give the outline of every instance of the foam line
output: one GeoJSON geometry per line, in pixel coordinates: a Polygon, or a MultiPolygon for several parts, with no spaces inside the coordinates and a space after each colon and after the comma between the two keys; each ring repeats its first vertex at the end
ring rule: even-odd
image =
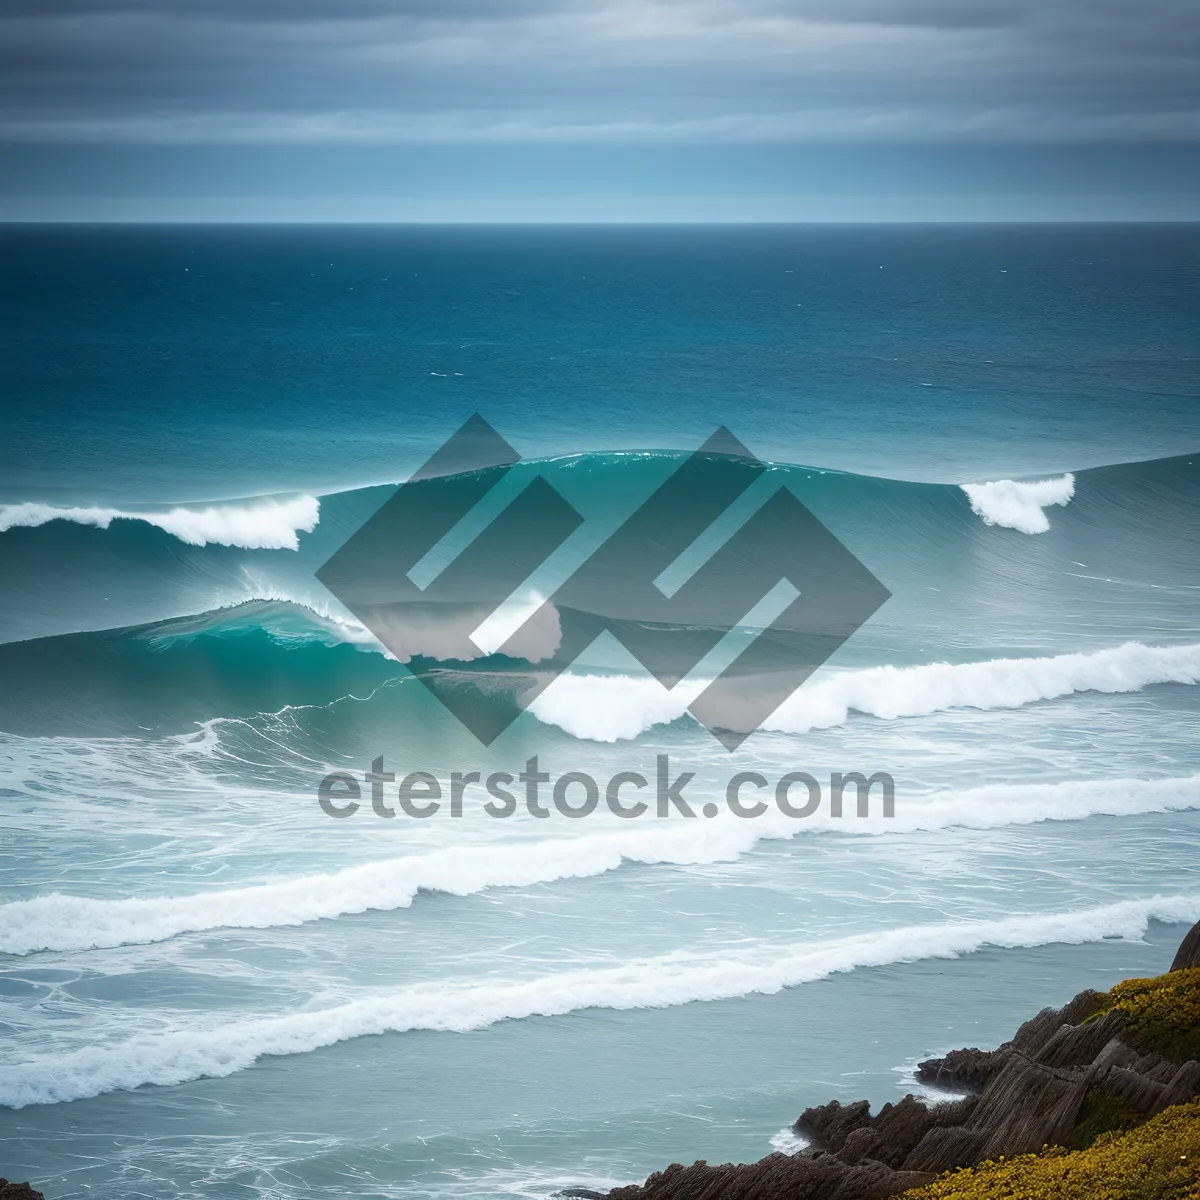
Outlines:
{"type": "MultiPolygon", "coordinates": [[[[910,667],[883,666],[833,674],[803,685],[761,725],[763,729],[797,734],[844,724],[852,711],[885,719],[927,715],[955,708],[1008,709],[1082,692],[1123,693],[1166,682],[1193,684],[1200,681],[1200,644],[1154,647],[1132,642],[1096,652],[1064,654],[1051,657],[999,659],[960,664],[936,663],[910,667]]],[[[669,692],[650,677],[563,674],[529,708],[544,723],[556,725],[578,738],[607,742],[634,738],[654,725],[679,719],[704,685],[704,681],[684,681],[669,692]]]]}
{"type": "Polygon", "coordinates": [[[261,1057],[301,1054],[363,1036],[419,1030],[461,1032],[534,1016],[555,1017],[594,1007],[621,1010],[668,1007],[777,991],[857,969],[934,959],[952,959],[989,946],[1008,948],[1095,942],[1107,938],[1140,939],[1152,919],[1172,923],[1200,919],[1200,893],[1124,901],[1099,908],[1055,914],[1023,914],[999,920],[908,926],[820,942],[690,954],[681,952],[604,967],[569,970],[533,978],[442,982],[405,987],[389,995],[374,995],[321,1010],[231,1022],[210,1029],[178,1028],[7,1065],[0,1074],[0,1106],[17,1107],[70,1101],[147,1085],[170,1086],[201,1078],[225,1077],[250,1067],[261,1057]]]}
{"type": "Polygon", "coordinates": [[[222,503],[198,507],[175,507],[160,511],[134,511],[97,507],[59,507],[31,502],[0,505],[0,533],[17,526],[36,527],[55,520],[63,520],[105,529],[116,519],[142,521],[163,530],[190,545],[202,546],[211,543],[248,549],[298,549],[298,532],[312,532],[319,520],[319,500],[312,496],[304,495],[285,499],[267,498],[250,502],[222,503]]]}
{"type": "Polygon", "coordinates": [[[82,950],[159,942],[184,933],[224,928],[272,928],[364,912],[408,907],[421,889],[465,896],[493,887],[522,886],[599,875],[627,863],[691,865],[734,860],[762,841],[814,831],[877,835],[962,828],[984,829],[1041,822],[1200,809],[1200,775],[1176,779],[1076,781],[1052,784],[1001,785],[897,800],[895,817],[885,819],[878,810],[866,818],[832,819],[825,810],[805,820],[789,819],[773,811],[755,820],[724,814],[717,820],[671,825],[665,822],[621,832],[447,848],[424,855],[399,858],[263,885],[171,897],[106,900],[55,894],[0,905],[0,953],[22,955],[45,950],[82,950]]]}

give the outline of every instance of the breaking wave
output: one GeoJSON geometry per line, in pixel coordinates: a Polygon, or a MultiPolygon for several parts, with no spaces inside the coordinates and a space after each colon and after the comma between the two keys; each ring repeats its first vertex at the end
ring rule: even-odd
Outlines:
{"type": "Polygon", "coordinates": [[[997,525],[1018,530],[1027,534],[1045,533],[1050,527],[1044,508],[1051,506],[1066,506],[1075,493],[1075,477],[1071,473],[1061,477],[1029,482],[1006,480],[977,484],[966,484],[961,487],[970,500],[972,509],[987,525],[997,525]]]}
{"type": "MultiPolygon", "coordinates": [[[[926,715],[955,708],[1010,709],[1079,692],[1125,693],[1166,682],[1193,684],[1200,681],[1200,644],[1158,647],[1132,642],[1100,651],[1033,658],[1010,658],[959,664],[936,663],[910,667],[883,666],[844,672],[812,681],[799,689],[760,726],[765,730],[797,734],[844,724],[852,711],[888,720],[926,715]]],[[[607,742],[635,738],[650,727],[679,719],[705,683],[689,680],[669,692],[655,681],[621,675],[566,675],[555,681],[529,708],[538,719],[578,738],[607,742]]]]}
{"type": "Polygon", "coordinates": [[[606,967],[562,971],[533,978],[420,984],[318,1010],[228,1022],[216,1028],[178,1028],[7,1065],[0,1077],[0,1105],[11,1107],[64,1102],[147,1085],[169,1086],[207,1077],[225,1077],[252,1066],[261,1057],[301,1054],[363,1036],[419,1030],[465,1032],[508,1020],[561,1016],[585,1009],[667,1008],[684,1004],[767,994],[858,969],[931,959],[952,959],[990,946],[1011,948],[1095,942],[1108,938],[1143,938],[1151,920],[1182,924],[1200,919],[1200,893],[1131,900],[1075,912],[1019,915],[999,920],[916,925],[817,942],[702,953],[677,952],[606,967]]]}
{"type": "Polygon", "coordinates": [[[139,511],[100,507],[60,507],[30,502],[0,505],[0,533],[15,527],[36,527],[58,520],[107,529],[114,520],[140,521],[156,527],[193,546],[213,544],[250,549],[299,549],[298,532],[312,532],[319,522],[320,501],[310,494],[287,498],[263,498],[247,503],[220,503],[197,507],[178,506],[168,509],[139,511]]]}
{"type": "Polygon", "coordinates": [[[786,839],[808,830],[873,835],[963,828],[978,829],[1099,817],[1200,809],[1200,775],[1176,779],[1075,781],[1053,784],[995,785],[961,791],[936,793],[898,805],[895,817],[835,819],[822,812],[801,822],[773,813],[752,821],[729,816],[697,826],[635,829],[615,834],[544,839],[479,846],[453,846],[421,856],[406,856],[268,884],[180,896],[110,900],[53,894],[0,905],[0,953],[22,955],[45,950],[85,950],[162,941],[183,933],[225,928],[271,928],[365,912],[409,907],[420,890],[467,896],[493,887],[519,887],[602,874],[628,863],[690,865],[734,860],[767,839],[786,839]]]}

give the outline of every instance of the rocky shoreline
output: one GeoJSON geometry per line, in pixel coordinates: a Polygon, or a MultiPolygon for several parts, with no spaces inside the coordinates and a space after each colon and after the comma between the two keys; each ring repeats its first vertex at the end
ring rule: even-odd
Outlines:
{"type": "Polygon", "coordinates": [[[43,1193],[36,1191],[27,1183],[20,1183],[12,1182],[0,1177],[0,1200],[45,1200],[43,1193]]]}
{"type": "MultiPolygon", "coordinates": [[[[871,1115],[868,1101],[844,1105],[836,1101],[804,1111],[793,1128],[811,1144],[797,1155],[774,1153],[752,1164],[674,1164],[639,1184],[611,1190],[605,1200],[878,1200],[930,1184],[953,1170],[1039,1152],[1052,1145],[1085,1151],[1104,1132],[1133,1129],[1168,1109],[1200,1097],[1200,1015],[1184,1014],[1182,1026],[1153,1027],[1144,1016],[1156,1010],[1146,999],[1156,984],[1160,994],[1174,972],[1200,973],[1200,927],[1197,923],[1184,940],[1168,975],[1153,981],[1130,981],[1105,994],[1086,990],[1060,1010],[1046,1009],[1020,1027],[1012,1039],[995,1050],[963,1049],[919,1064],[918,1078],[931,1085],[969,1094],[965,1098],[931,1105],[911,1095],[871,1115]]],[[[575,1197],[600,1196],[579,1189],[575,1197]]],[[[1200,1160],[1194,1165],[1200,1185],[1200,1160]]]]}

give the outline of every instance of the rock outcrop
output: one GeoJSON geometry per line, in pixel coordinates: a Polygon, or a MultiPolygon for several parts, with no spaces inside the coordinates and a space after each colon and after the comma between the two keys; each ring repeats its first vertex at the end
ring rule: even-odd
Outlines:
{"type": "Polygon", "coordinates": [[[0,1177],[0,1200],[45,1200],[43,1193],[36,1191],[27,1183],[20,1183],[12,1182],[0,1177]]]}
{"type": "Polygon", "coordinates": [[[1169,974],[1157,981],[1120,985],[1109,994],[1085,991],[1060,1010],[1046,1009],[1021,1026],[1011,1041],[994,1050],[964,1049],[919,1064],[918,1077],[929,1085],[968,1093],[967,1098],[931,1105],[911,1095],[872,1116],[867,1100],[845,1105],[836,1101],[804,1111],[793,1129],[810,1143],[807,1149],[795,1155],[774,1154],[749,1165],[675,1164],[638,1184],[608,1192],[608,1200],[878,1200],[929,1182],[945,1171],[1038,1151],[1049,1144],[1082,1150],[1103,1132],[1132,1128],[1172,1107],[1200,1097],[1200,1059],[1177,1048],[1194,1046],[1195,1006],[1200,1004],[1200,973],[1171,984],[1172,972],[1200,967],[1200,923],[1186,937],[1169,974]],[[1148,1018],[1162,1022],[1161,997],[1185,995],[1178,1017],[1189,1029],[1172,1028],[1164,1039],[1147,1038],[1148,1018]]]}
{"type": "Polygon", "coordinates": [[[649,1177],[645,1183],[608,1192],[607,1200],[700,1200],[833,1200],[883,1200],[899,1191],[933,1181],[934,1176],[915,1172],[898,1172],[872,1161],[850,1166],[835,1156],[818,1152],[812,1155],[773,1154],[754,1164],[711,1166],[702,1160],[688,1167],[676,1164],[649,1177]]]}
{"type": "Polygon", "coordinates": [[[1172,972],[1193,967],[1200,967],[1200,922],[1198,922],[1185,938],[1179,949],[1170,969],[1172,972]]]}

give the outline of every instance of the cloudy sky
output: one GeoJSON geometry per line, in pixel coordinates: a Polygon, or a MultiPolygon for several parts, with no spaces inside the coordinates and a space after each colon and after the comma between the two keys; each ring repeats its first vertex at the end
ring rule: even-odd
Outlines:
{"type": "Polygon", "coordinates": [[[938,219],[1200,217],[1200,9],[1195,0],[0,0],[0,217],[127,219],[938,219]]]}

